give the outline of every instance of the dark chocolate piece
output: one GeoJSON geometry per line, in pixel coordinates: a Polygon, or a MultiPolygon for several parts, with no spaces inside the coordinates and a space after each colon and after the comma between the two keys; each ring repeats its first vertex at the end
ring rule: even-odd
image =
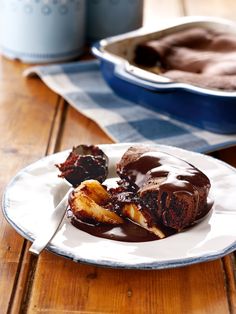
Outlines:
{"type": "Polygon", "coordinates": [[[56,165],[61,172],[60,177],[64,178],[75,187],[79,186],[82,182],[89,179],[93,179],[97,180],[102,183],[106,179],[108,172],[108,157],[104,153],[99,147],[93,145],[87,146],[89,145],[80,145],[73,148],[71,152],[65,161],[65,162],[56,165]]]}

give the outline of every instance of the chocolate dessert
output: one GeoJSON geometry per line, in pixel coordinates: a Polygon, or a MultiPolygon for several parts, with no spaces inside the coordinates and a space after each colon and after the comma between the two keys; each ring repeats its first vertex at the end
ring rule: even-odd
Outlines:
{"type": "Polygon", "coordinates": [[[210,182],[207,176],[194,166],[183,160],[163,152],[161,152],[154,148],[142,147],[138,147],[131,147],[123,156],[117,166],[118,175],[124,180],[137,187],[137,195],[140,200],[141,210],[145,215],[149,216],[149,224],[152,225],[159,223],[179,231],[189,226],[209,212],[209,207],[207,203],[207,199],[210,187],[210,182]]]}
{"type": "Polygon", "coordinates": [[[108,158],[99,147],[93,145],[87,146],[89,145],[80,145],[73,148],[71,152],[65,161],[65,162],[56,165],[61,172],[60,177],[64,178],[75,187],[79,186],[84,180],[95,179],[102,183],[106,179],[108,172],[108,158]]]}
{"type": "MultiPolygon", "coordinates": [[[[104,167],[104,162],[96,163],[91,167],[85,165],[82,172],[80,159],[86,155],[80,156],[74,149],[69,155],[65,162],[57,167],[63,171],[61,177],[69,178],[76,186],[69,198],[69,214],[73,225],[91,234],[101,237],[110,238],[121,241],[149,241],[166,237],[192,225],[208,213],[212,205],[208,205],[208,196],[210,188],[210,182],[206,175],[189,163],[167,153],[161,152],[156,148],[145,146],[133,146],[126,151],[117,165],[117,173],[120,178],[117,182],[117,186],[109,189],[102,183],[106,177],[104,172],[101,176],[101,171],[104,167]]],[[[86,149],[89,153],[94,152],[94,157],[99,156],[103,160],[104,153],[99,148],[91,147],[82,150],[84,155],[86,149]]],[[[90,162],[90,158],[84,160],[90,162]]]]}
{"type": "Polygon", "coordinates": [[[138,65],[152,72],[160,73],[174,81],[179,82],[189,83],[203,87],[226,90],[236,90],[236,35],[219,32],[203,28],[190,28],[185,30],[179,31],[165,36],[155,40],[151,40],[138,44],[136,48],[134,62],[138,65]]]}

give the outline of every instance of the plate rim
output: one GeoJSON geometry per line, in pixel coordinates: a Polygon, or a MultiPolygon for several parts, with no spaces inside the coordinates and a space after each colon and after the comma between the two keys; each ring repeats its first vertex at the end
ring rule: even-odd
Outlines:
{"type": "MultiPolygon", "coordinates": [[[[65,250],[61,250],[50,243],[44,248],[48,251],[78,263],[109,268],[124,269],[135,269],[144,270],[165,269],[182,267],[199,263],[211,261],[221,258],[233,252],[236,248],[236,240],[229,245],[212,253],[208,253],[195,257],[188,257],[181,259],[177,259],[161,261],[157,261],[145,263],[129,264],[119,261],[120,262],[103,260],[98,260],[82,258],[83,257],[77,258],[72,254],[65,250]]],[[[8,199],[8,191],[11,187],[24,172],[33,168],[36,163],[39,163],[51,158],[56,155],[65,154],[72,150],[68,149],[45,156],[31,163],[17,172],[7,184],[3,193],[2,202],[2,209],[3,215],[6,220],[15,230],[20,235],[27,240],[32,242],[34,239],[28,232],[18,226],[8,215],[8,209],[9,207],[7,203],[8,199]]],[[[236,173],[236,169],[232,166],[221,160],[215,159],[214,157],[197,152],[190,151],[178,147],[153,143],[143,143],[123,143],[101,144],[96,145],[102,148],[111,146],[124,148],[133,145],[146,145],[169,149],[176,149],[181,152],[186,152],[192,155],[200,155],[207,159],[216,161],[230,169],[236,173]]]]}

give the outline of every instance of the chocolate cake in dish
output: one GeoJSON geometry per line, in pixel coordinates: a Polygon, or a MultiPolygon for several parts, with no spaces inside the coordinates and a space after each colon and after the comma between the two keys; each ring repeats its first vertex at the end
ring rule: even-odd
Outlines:
{"type": "Polygon", "coordinates": [[[157,39],[145,41],[136,46],[134,62],[138,65],[143,66],[149,71],[160,74],[161,73],[166,77],[175,82],[188,83],[206,88],[232,91],[236,90],[236,38],[234,34],[210,30],[202,27],[195,27],[176,32],[157,39]]]}

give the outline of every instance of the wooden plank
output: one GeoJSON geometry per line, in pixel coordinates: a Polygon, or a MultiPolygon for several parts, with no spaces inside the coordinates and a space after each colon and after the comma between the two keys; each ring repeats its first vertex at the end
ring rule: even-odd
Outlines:
{"type": "Polygon", "coordinates": [[[236,278],[235,259],[234,254],[229,254],[231,255],[228,255],[223,258],[223,263],[226,276],[226,280],[227,286],[226,285],[228,296],[230,312],[231,314],[235,314],[236,312],[236,278]]]}
{"type": "MultiPolygon", "coordinates": [[[[32,161],[36,160],[45,154],[48,141],[48,137],[55,108],[56,100],[57,96],[46,88],[42,83],[35,80],[28,81],[22,78],[22,72],[25,66],[19,63],[0,58],[0,131],[1,135],[0,142],[0,148],[1,160],[0,169],[1,173],[0,182],[0,191],[2,192],[11,177],[19,170],[28,164],[32,161]]],[[[19,269],[19,262],[21,259],[21,251],[24,243],[23,238],[16,233],[13,229],[5,220],[1,211],[0,216],[0,283],[0,309],[1,313],[5,313],[14,291],[19,269]]]]}
{"type": "Polygon", "coordinates": [[[51,253],[44,252],[40,257],[29,304],[28,313],[37,313],[41,312],[52,313],[73,313],[76,311],[82,313],[158,313],[163,314],[174,313],[178,314],[189,313],[213,314],[218,313],[229,313],[226,298],[226,292],[224,288],[224,278],[222,274],[222,266],[220,261],[200,264],[189,267],[168,270],[150,271],[108,269],[74,263],[63,258],[53,256],[51,253]],[[45,290],[45,281],[47,288],[45,290]]]}
{"type": "Polygon", "coordinates": [[[236,8],[236,2],[233,0],[206,0],[184,0],[185,8],[185,13],[188,15],[200,15],[211,16],[215,16],[236,20],[236,14],[235,16],[236,8]]]}
{"type": "Polygon", "coordinates": [[[28,296],[31,290],[32,283],[34,279],[34,273],[36,268],[37,262],[37,257],[28,253],[28,252],[30,245],[30,241],[25,241],[27,242],[25,247],[22,253],[23,257],[21,262],[18,276],[17,280],[15,284],[15,288],[12,295],[12,299],[9,305],[8,310],[8,314],[13,313],[11,314],[20,313],[25,313],[25,308],[27,308],[28,300],[28,296]]]}
{"type": "MultiPolygon", "coordinates": [[[[22,261],[21,266],[19,270],[19,274],[18,279],[15,285],[15,293],[9,308],[9,312],[13,314],[16,313],[24,313],[26,307],[27,309],[28,300],[31,290],[32,283],[34,279],[34,273],[36,269],[37,263],[37,257],[29,253],[28,251],[31,244],[32,243],[28,242],[22,256],[22,261]]],[[[49,140],[46,151],[47,155],[55,153],[57,151],[58,139],[62,129],[65,111],[65,106],[66,108],[65,102],[62,98],[58,97],[57,104],[55,111],[54,116],[49,134],[49,140]]]]}

